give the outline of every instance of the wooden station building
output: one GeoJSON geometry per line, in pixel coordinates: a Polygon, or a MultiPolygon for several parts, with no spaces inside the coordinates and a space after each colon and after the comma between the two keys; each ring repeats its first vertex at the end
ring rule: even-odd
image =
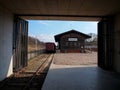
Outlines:
{"type": "Polygon", "coordinates": [[[91,38],[91,36],[85,34],[77,31],[75,30],[71,30],[66,32],[65,32],[54,36],[56,42],[58,42],[58,47],[60,50],[60,52],[65,53],[74,53],[85,52],[85,39],[91,38]]]}

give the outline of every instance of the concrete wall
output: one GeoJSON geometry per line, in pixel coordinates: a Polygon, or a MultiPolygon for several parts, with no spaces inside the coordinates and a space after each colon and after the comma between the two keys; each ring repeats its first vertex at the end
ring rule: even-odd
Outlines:
{"type": "Polygon", "coordinates": [[[13,65],[12,54],[12,36],[13,32],[12,34],[13,30],[13,17],[12,13],[8,12],[7,9],[2,9],[4,8],[0,6],[0,81],[9,76],[13,73],[13,67],[12,63],[13,65]]]}
{"type": "Polygon", "coordinates": [[[115,32],[114,30],[115,34],[113,35],[115,35],[114,40],[115,40],[114,49],[114,67],[117,72],[120,72],[120,14],[116,16],[115,19],[115,32]]]}

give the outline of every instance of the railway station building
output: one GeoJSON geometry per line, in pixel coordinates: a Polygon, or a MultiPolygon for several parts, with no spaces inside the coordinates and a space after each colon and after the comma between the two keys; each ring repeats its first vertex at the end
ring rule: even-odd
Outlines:
{"type": "Polygon", "coordinates": [[[55,37],[55,41],[58,42],[58,46],[60,50],[60,52],[65,53],[74,53],[85,52],[85,39],[90,38],[92,37],[90,36],[85,34],[77,31],[75,30],[71,30],[66,32],[53,36],[55,37]]]}

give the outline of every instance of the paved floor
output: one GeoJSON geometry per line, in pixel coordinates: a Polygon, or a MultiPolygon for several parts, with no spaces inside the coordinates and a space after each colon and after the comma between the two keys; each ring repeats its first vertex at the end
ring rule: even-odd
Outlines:
{"type": "Polygon", "coordinates": [[[57,53],[54,55],[54,59],[53,63],[59,65],[86,65],[97,64],[97,59],[98,55],[97,57],[97,52],[93,52],[89,53],[57,53]]]}
{"type": "Polygon", "coordinates": [[[119,75],[113,72],[105,71],[101,69],[96,66],[76,66],[62,65],[58,65],[52,64],[49,71],[45,81],[43,85],[42,90],[120,90],[120,73],[119,75]]]}

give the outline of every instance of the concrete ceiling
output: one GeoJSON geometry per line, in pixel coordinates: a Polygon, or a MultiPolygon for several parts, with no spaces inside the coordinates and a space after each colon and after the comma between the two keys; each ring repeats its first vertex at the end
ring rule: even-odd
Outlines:
{"type": "Polygon", "coordinates": [[[0,0],[0,5],[5,8],[6,8],[12,12],[12,13],[17,14],[21,16],[25,19],[48,19],[70,20],[98,20],[103,16],[105,16],[115,14],[120,12],[120,0],[0,0]]]}

